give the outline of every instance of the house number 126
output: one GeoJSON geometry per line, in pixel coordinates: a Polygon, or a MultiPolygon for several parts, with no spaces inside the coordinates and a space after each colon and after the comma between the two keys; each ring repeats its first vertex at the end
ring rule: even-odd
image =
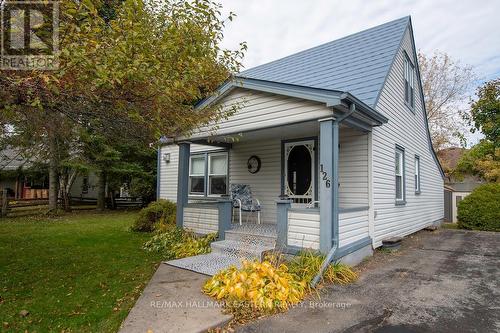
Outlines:
{"type": "Polygon", "coordinates": [[[329,177],[327,173],[327,172],[324,171],[323,164],[320,164],[320,173],[322,177],[322,179],[325,183],[326,188],[330,188],[331,184],[330,178],[329,177]]]}

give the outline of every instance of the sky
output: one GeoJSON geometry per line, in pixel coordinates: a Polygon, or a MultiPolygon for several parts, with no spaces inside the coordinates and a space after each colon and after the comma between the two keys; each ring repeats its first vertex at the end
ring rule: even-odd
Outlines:
{"type": "MultiPolygon", "coordinates": [[[[445,52],[461,63],[473,66],[478,79],[476,86],[483,82],[500,76],[500,0],[453,0],[370,0],[221,0],[224,13],[235,12],[237,16],[232,22],[227,22],[223,46],[235,50],[240,42],[247,41],[248,50],[243,61],[244,68],[250,68],[297,52],[404,16],[411,15],[416,45],[418,49],[430,55],[435,51],[445,52]]],[[[471,138],[473,144],[480,137],[474,134],[471,138]]]]}

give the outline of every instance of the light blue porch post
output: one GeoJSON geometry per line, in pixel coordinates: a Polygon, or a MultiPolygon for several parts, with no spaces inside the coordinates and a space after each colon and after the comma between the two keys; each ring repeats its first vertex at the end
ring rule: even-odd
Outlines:
{"type": "Polygon", "coordinates": [[[183,224],[183,208],[187,205],[188,201],[188,194],[189,172],[190,146],[190,144],[186,142],[181,142],[183,143],[179,143],[179,151],[178,174],[177,204],[176,221],[176,225],[182,228],[183,224]]]}
{"type": "Polygon", "coordinates": [[[335,223],[338,219],[338,206],[337,202],[338,196],[338,160],[339,128],[338,123],[331,119],[320,120],[320,164],[319,168],[320,210],[320,251],[327,254],[332,247],[333,233],[335,223]]]}
{"type": "Polygon", "coordinates": [[[288,210],[291,206],[292,200],[279,197],[281,198],[276,201],[277,207],[277,243],[278,247],[286,247],[287,243],[288,216],[288,210]]]}
{"type": "Polygon", "coordinates": [[[228,198],[223,198],[218,201],[218,219],[219,217],[218,226],[218,234],[219,240],[225,240],[225,231],[231,229],[232,209],[233,205],[232,201],[228,198]]]}

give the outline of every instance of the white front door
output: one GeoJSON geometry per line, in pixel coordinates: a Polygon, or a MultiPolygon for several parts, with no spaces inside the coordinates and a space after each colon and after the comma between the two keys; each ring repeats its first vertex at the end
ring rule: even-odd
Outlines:
{"type": "Polygon", "coordinates": [[[314,175],[315,169],[315,140],[305,140],[303,141],[286,142],[284,145],[283,186],[284,194],[293,200],[294,206],[305,206],[315,200],[315,179],[314,175]]]}

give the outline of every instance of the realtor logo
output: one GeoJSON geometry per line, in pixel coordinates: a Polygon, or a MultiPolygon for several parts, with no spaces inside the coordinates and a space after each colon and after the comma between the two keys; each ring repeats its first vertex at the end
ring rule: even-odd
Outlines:
{"type": "Polygon", "coordinates": [[[0,2],[1,20],[1,38],[0,69],[5,70],[54,70],[58,68],[59,39],[58,31],[59,21],[59,7],[57,1],[47,1],[43,0],[35,1],[21,1],[8,0],[0,2]]]}

